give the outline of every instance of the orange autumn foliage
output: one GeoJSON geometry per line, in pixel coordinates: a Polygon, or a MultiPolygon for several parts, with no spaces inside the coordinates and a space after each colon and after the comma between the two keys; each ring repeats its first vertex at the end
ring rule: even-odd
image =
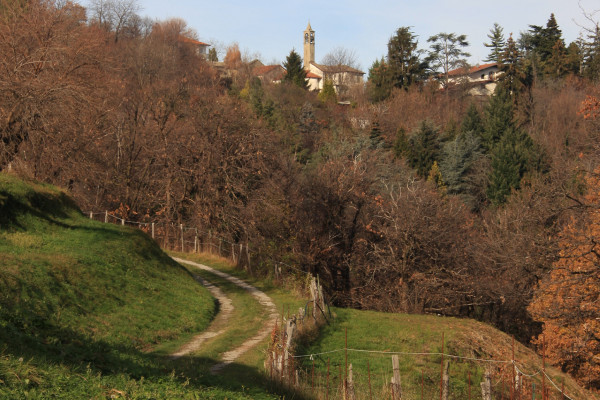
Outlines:
{"type": "MultiPolygon", "coordinates": [[[[548,360],[571,374],[582,383],[597,389],[600,388],[600,206],[600,168],[587,176],[585,180],[587,191],[581,200],[586,207],[582,218],[574,219],[564,228],[559,237],[560,249],[560,258],[553,265],[549,276],[540,285],[529,310],[534,318],[544,323],[543,332],[548,360]]],[[[537,338],[537,343],[541,345],[542,335],[537,338]]]]}
{"type": "Polygon", "coordinates": [[[580,115],[583,115],[584,119],[597,119],[600,114],[600,100],[594,96],[588,95],[582,103],[582,107],[579,112],[580,115]]]}

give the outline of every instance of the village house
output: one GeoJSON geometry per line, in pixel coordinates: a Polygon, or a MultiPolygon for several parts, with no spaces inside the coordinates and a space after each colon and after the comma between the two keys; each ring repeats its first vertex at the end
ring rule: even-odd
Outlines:
{"type": "Polygon", "coordinates": [[[180,36],[178,40],[179,43],[184,45],[191,46],[197,54],[205,59],[209,58],[208,57],[208,48],[212,45],[184,36],[180,36]]]}
{"type": "Polygon", "coordinates": [[[449,79],[448,80],[449,85],[467,85],[469,94],[476,96],[488,96],[492,95],[496,87],[498,77],[502,74],[497,63],[490,63],[467,68],[460,68],[448,72],[449,79]]]}

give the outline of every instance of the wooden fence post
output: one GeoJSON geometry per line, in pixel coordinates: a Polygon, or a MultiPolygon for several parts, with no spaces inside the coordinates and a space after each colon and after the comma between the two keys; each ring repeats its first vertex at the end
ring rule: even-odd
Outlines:
{"type": "Polygon", "coordinates": [[[181,243],[181,252],[184,252],[184,235],[183,224],[180,224],[181,243]]]}
{"type": "Polygon", "coordinates": [[[93,212],[90,211],[89,216],[90,219],[93,219],[93,212]]]}
{"type": "Polygon", "coordinates": [[[492,400],[491,387],[491,372],[489,368],[486,368],[484,379],[481,383],[482,396],[482,400],[492,400]]]}
{"type": "Polygon", "coordinates": [[[391,381],[392,392],[392,396],[393,400],[401,400],[402,396],[401,384],[401,380],[399,370],[399,360],[398,355],[393,355],[392,357],[393,375],[391,381]]]}
{"type": "Polygon", "coordinates": [[[346,399],[349,400],[356,400],[353,378],[353,371],[352,364],[349,364],[348,375],[347,379],[346,392],[346,399]]]}
{"type": "Polygon", "coordinates": [[[248,268],[249,272],[251,269],[250,257],[249,250],[249,246],[247,241],[246,244],[246,253],[248,268]]]}
{"type": "Polygon", "coordinates": [[[444,400],[448,400],[449,396],[449,370],[450,362],[446,361],[444,365],[443,382],[443,388],[442,399],[444,400]]]}
{"type": "Polygon", "coordinates": [[[108,223],[108,211],[105,211],[105,215],[104,222],[107,223],[108,223]]]}
{"type": "Polygon", "coordinates": [[[156,223],[152,222],[151,227],[151,231],[152,239],[155,239],[155,224],[156,223]]]}
{"type": "Polygon", "coordinates": [[[122,218],[121,221],[121,225],[124,226],[125,224],[125,218],[122,218]]]}

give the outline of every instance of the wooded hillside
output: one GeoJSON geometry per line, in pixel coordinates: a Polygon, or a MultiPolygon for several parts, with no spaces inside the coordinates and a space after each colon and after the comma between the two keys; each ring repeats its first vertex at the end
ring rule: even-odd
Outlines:
{"type": "Polygon", "coordinates": [[[585,269],[586,288],[598,285],[597,222],[597,169],[600,162],[598,104],[598,41],[582,47],[580,68],[574,68],[553,16],[545,26],[531,26],[529,43],[518,48],[511,36],[499,53],[504,74],[493,97],[472,97],[461,85],[449,86],[447,76],[426,74],[423,63],[412,76],[397,74],[389,59],[374,63],[366,89],[352,92],[352,106],[342,105],[290,83],[272,84],[251,76],[251,67],[238,58],[226,60],[235,73],[221,74],[182,38],[196,37],[182,19],[148,22],[131,10],[106,16],[73,3],[48,0],[0,1],[0,168],[67,188],[84,210],[115,212],[129,220],[191,224],[231,241],[250,244],[254,273],[269,274],[280,261],[319,274],[335,304],[366,309],[465,316],[487,321],[527,343],[542,332],[542,321],[559,321],[546,325],[556,337],[556,363],[581,375],[583,382],[599,389],[600,368],[594,358],[564,358],[561,337],[578,338],[568,348],[598,354],[598,328],[581,328],[586,320],[564,321],[578,310],[597,310],[598,291],[591,290],[575,303],[549,299],[547,291],[567,275],[577,282],[585,269]],[[442,91],[432,78],[446,78],[442,91]]]}

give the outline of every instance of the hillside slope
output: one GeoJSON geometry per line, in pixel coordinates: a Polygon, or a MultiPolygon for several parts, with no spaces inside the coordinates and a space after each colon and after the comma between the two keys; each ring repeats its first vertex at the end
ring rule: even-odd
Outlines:
{"type": "Polygon", "coordinates": [[[50,186],[25,182],[5,174],[0,174],[0,398],[92,398],[148,396],[162,398],[193,398],[204,391],[211,398],[216,390],[190,384],[185,377],[172,373],[173,368],[163,357],[151,352],[155,345],[194,334],[206,328],[215,313],[215,302],[207,291],[193,280],[187,271],[169,258],[142,231],[98,223],[85,218],[69,197],[59,190],[50,186]]]}
{"type": "Polygon", "coordinates": [[[594,395],[581,387],[568,375],[546,364],[546,380],[542,383],[543,360],[534,351],[515,341],[508,335],[489,325],[474,320],[430,315],[395,314],[351,309],[335,308],[336,317],[333,324],[325,326],[317,337],[309,343],[300,343],[296,353],[301,356],[298,362],[307,381],[320,388],[314,392],[323,393],[329,364],[330,374],[329,391],[336,394],[340,389],[340,374],[345,375],[346,362],[353,365],[355,388],[358,398],[368,398],[371,391],[374,398],[389,398],[389,384],[392,374],[391,354],[398,354],[403,398],[416,399],[424,398],[429,399],[438,398],[440,393],[441,353],[445,354],[443,361],[449,363],[449,400],[481,399],[480,385],[486,371],[490,371],[493,398],[510,398],[513,375],[513,348],[514,344],[515,373],[520,371],[521,395],[522,399],[541,398],[542,384],[548,389],[549,399],[563,399],[560,392],[564,383],[565,399],[595,399],[594,395]],[[348,348],[346,361],[346,342],[348,348]]]}

